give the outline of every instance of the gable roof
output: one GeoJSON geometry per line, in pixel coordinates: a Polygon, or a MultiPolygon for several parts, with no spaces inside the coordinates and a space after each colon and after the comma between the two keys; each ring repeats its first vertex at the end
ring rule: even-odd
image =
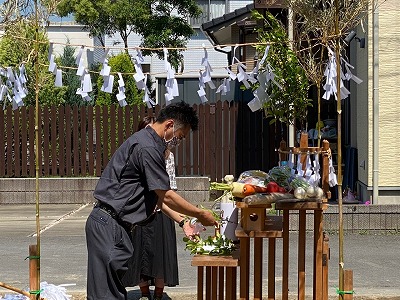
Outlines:
{"type": "Polygon", "coordinates": [[[213,45],[219,45],[223,44],[230,43],[231,37],[230,26],[231,26],[247,19],[251,16],[251,12],[254,8],[254,4],[249,4],[242,8],[237,9],[220,17],[211,20],[201,25],[202,32],[206,35],[213,45]]]}

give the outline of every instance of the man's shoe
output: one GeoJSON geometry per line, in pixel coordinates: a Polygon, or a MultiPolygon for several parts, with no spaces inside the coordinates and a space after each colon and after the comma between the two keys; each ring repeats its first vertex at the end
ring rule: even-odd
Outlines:
{"type": "Polygon", "coordinates": [[[157,296],[154,296],[153,300],[161,300],[162,299],[162,295],[161,297],[157,296]]]}
{"type": "Polygon", "coordinates": [[[149,296],[142,296],[142,297],[138,299],[140,300],[151,300],[151,297],[149,296]]]}

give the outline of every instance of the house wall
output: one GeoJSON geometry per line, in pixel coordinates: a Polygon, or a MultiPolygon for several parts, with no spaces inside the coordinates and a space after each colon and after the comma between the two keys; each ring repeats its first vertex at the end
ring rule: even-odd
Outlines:
{"type": "Polygon", "coordinates": [[[63,50],[68,40],[70,44],[76,47],[75,55],[77,55],[79,51],[79,45],[83,45],[87,46],[86,50],[84,51],[83,58],[86,64],[90,64],[93,63],[93,47],[94,45],[93,38],[90,37],[88,32],[84,30],[82,25],[76,24],[72,22],[70,23],[52,23],[47,27],[48,39],[54,43],[53,48],[53,54],[59,55],[63,55],[63,50]]]}
{"type": "MultiPolygon", "coordinates": [[[[398,131],[400,108],[398,104],[398,81],[400,77],[400,58],[398,54],[398,45],[400,41],[400,21],[398,17],[400,12],[400,2],[396,0],[387,0],[379,6],[379,119],[379,148],[378,171],[379,198],[374,200],[373,204],[391,204],[400,203],[400,160],[398,154],[400,143],[398,131]]],[[[368,15],[368,34],[367,39],[368,63],[364,65],[365,56],[360,49],[358,60],[359,73],[368,73],[368,87],[359,87],[357,95],[357,145],[359,152],[359,165],[366,161],[365,170],[359,166],[360,192],[365,200],[372,195],[373,179],[373,118],[374,114],[373,83],[373,49],[372,14],[368,15]],[[363,65],[368,67],[368,70],[363,70],[363,65]]]]}
{"type": "MultiPolygon", "coordinates": [[[[352,136],[351,140],[356,142],[352,146],[356,147],[358,152],[358,180],[366,185],[371,185],[369,174],[372,169],[372,160],[369,159],[371,155],[370,141],[372,141],[372,128],[370,122],[370,108],[372,98],[370,96],[370,92],[372,89],[372,68],[370,68],[368,62],[372,60],[372,53],[371,49],[372,45],[372,40],[369,33],[371,29],[369,25],[373,22],[369,20],[364,28],[368,31],[364,34],[360,27],[357,32],[357,37],[366,37],[367,43],[366,48],[362,49],[356,41],[353,42],[351,52],[353,54],[351,58],[351,63],[355,61],[355,74],[364,81],[359,85],[351,81],[351,93],[350,97],[352,112],[351,128],[352,136]],[[354,133],[357,138],[353,139],[353,133],[354,133]]],[[[364,203],[369,199],[369,195],[364,195],[360,198],[364,203]]]]}
{"type": "Polygon", "coordinates": [[[235,10],[235,9],[239,9],[244,7],[249,4],[253,3],[255,1],[251,1],[235,0],[228,0],[228,6],[229,12],[231,12],[235,10]]]}
{"type": "MultiPolygon", "coordinates": [[[[204,55],[204,51],[202,47],[203,43],[207,49],[209,60],[215,72],[211,73],[217,75],[226,74],[223,67],[227,65],[227,59],[225,54],[213,50],[211,44],[199,29],[195,29],[196,31],[189,41],[187,45],[188,50],[184,51],[184,72],[186,76],[198,78],[198,71],[203,68],[201,65],[201,61],[204,55]]],[[[159,59],[155,55],[144,57],[145,64],[150,64],[150,73],[154,76],[160,73],[165,73],[164,65],[164,61],[159,59]]],[[[122,41],[118,34],[105,39],[106,47],[115,47],[108,52],[115,55],[122,51],[122,49],[117,49],[114,45],[119,45],[123,47],[122,41]]],[[[141,37],[136,34],[131,34],[128,38],[128,43],[130,47],[138,46],[141,42],[141,37]]],[[[130,51],[131,55],[136,55],[136,51],[132,50],[130,51]]]]}
{"type": "Polygon", "coordinates": [[[382,186],[400,186],[400,178],[394,175],[400,175],[400,162],[399,155],[400,143],[398,126],[400,125],[399,83],[400,77],[400,58],[399,54],[400,32],[400,2],[397,0],[388,0],[380,5],[379,22],[379,55],[380,59],[379,82],[379,126],[379,185],[382,186]]]}
{"type": "Polygon", "coordinates": [[[394,201],[400,202],[400,162],[399,155],[400,143],[398,127],[400,123],[400,118],[399,91],[398,84],[400,77],[400,59],[398,51],[400,40],[400,2],[397,0],[389,0],[382,3],[379,9],[379,59],[380,63],[379,70],[379,187],[383,190],[380,194],[379,201],[381,204],[394,201]],[[390,197],[385,197],[385,193],[390,193],[390,197]],[[395,192],[389,192],[398,190],[395,192]]]}

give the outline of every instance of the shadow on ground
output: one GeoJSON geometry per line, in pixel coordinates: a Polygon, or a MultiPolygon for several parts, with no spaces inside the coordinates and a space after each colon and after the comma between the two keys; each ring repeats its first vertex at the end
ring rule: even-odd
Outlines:
{"type": "MultiPolygon", "coordinates": [[[[132,291],[128,291],[128,296],[127,300],[136,300],[140,299],[141,295],[141,294],[140,290],[130,290],[132,291]]],[[[172,299],[168,294],[164,292],[162,300],[172,300],[172,299]]],[[[153,294],[152,290],[151,293],[152,294],[153,294]]]]}

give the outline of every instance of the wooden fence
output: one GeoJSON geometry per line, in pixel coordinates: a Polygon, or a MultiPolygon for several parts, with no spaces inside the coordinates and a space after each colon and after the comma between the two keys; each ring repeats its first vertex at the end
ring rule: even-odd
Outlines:
{"type": "MultiPolygon", "coordinates": [[[[41,177],[58,176],[65,177],[88,176],[100,176],[110,157],[121,143],[136,130],[139,120],[146,115],[156,115],[161,107],[148,110],[144,107],[138,107],[100,106],[73,107],[67,106],[41,107],[39,113],[39,173],[41,177]]],[[[269,125],[262,112],[252,113],[246,105],[225,101],[212,104],[194,105],[200,119],[199,130],[191,133],[175,151],[176,166],[179,176],[194,176],[199,175],[208,176],[213,180],[220,180],[226,174],[239,175],[243,170],[258,169],[267,171],[277,163],[277,156],[274,150],[279,142],[273,127],[269,125]]],[[[35,177],[35,107],[23,107],[14,111],[9,107],[0,112],[0,132],[4,132],[0,140],[0,157],[5,157],[0,163],[0,177],[35,177]]]]}

